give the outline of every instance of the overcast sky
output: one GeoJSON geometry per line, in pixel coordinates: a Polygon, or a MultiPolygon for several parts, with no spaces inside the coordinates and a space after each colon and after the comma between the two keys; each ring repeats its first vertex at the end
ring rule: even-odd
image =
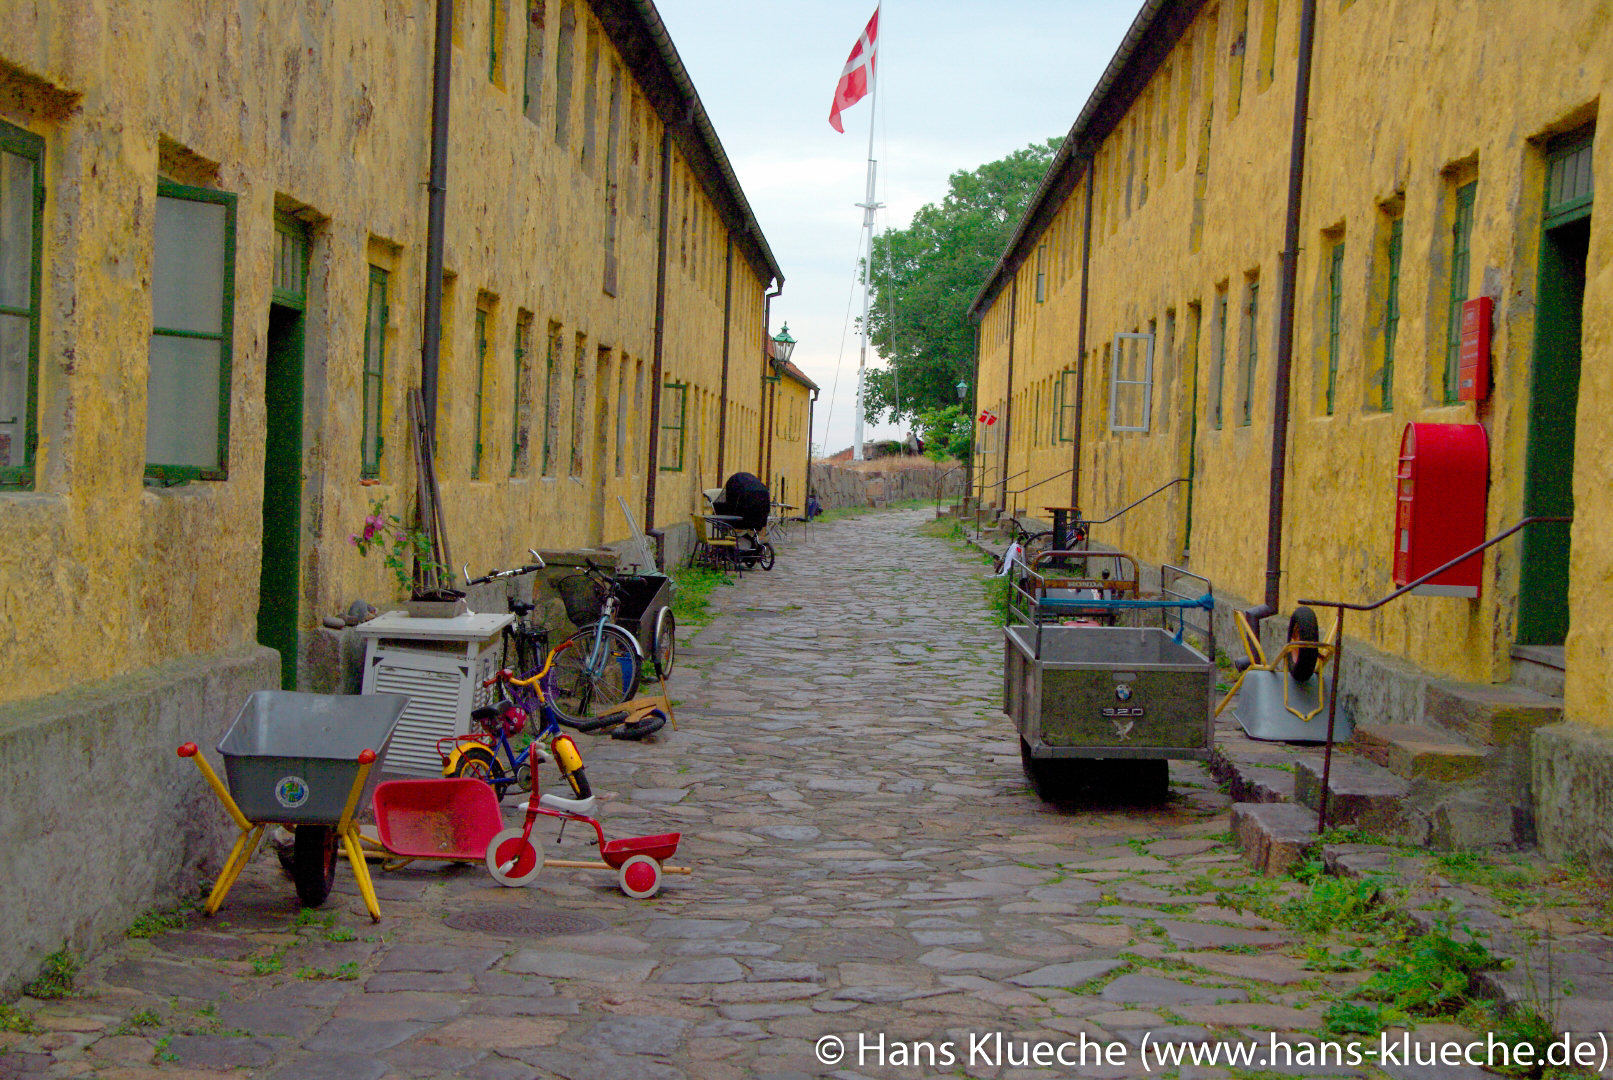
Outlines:
{"type": "MultiPolygon", "coordinates": [[[[875,7],[874,0],[655,0],[786,278],[784,293],[773,302],[773,333],[785,322],[799,343],[793,359],[822,388],[813,440],[831,452],[850,446],[859,341],[852,321],[861,312],[854,272],[860,244],[869,126],[868,98],[844,113],[845,134],[834,132],[826,118],[844,61],[875,7]]],[[[1018,147],[1067,133],[1139,8],[1134,0],[1001,0],[990,6],[959,0],[889,0],[881,14],[875,155],[878,165],[879,229],[906,227],[917,208],[945,197],[948,174],[1001,158],[1018,147]]],[[[899,433],[888,425],[864,432],[869,439],[899,433]]]]}

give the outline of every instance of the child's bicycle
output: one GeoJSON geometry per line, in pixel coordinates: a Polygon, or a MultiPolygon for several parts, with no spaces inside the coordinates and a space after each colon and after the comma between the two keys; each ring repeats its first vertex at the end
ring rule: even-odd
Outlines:
{"type": "Polygon", "coordinates": [[[549,667],[547,662],[541,670],[520,681],[513,670],[505,667],[483,683],[484,688],[498,687],[502,695],[495,703],[475,709],[470,718],[480,731],[438,740],[437,750],[443,761],[443,776],[480,779],[490,785],[501,800],[512,785],[525,794],[533,789],[533,762],[554,762],[577,799],[587,799],[591,793],[579,751],[571,737],[560,732],[557,715],[543,686],[549,667]],[[517,751],[511,741],[521,735],[531,722],[535,725],[528,744],[517,751]],[[536,719],[515,698],[518,691],[527,702],[536,702],[538,709],[536,719]]]}

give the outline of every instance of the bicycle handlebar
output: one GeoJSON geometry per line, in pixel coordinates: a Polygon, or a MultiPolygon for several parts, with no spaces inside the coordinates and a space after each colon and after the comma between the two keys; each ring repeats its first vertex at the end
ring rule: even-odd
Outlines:
{"type": "Polygon", "coordinates": [[[527,565],[518,568],[507,570],[491,570],[481,578],[471,578],[467,563],[462,566],[466,586],[478,585],[501,579],[519,576],[546,568],[546,562],[534,551],[529,548],[529,553],[535,561],[527,565]]]}

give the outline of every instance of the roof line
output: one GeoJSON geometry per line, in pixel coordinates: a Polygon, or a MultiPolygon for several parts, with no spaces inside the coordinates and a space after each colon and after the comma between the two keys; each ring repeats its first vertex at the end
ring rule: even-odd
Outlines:
{"type": "Polygon", "coordinates": [[[639,19],[665,65],[672,83],[686,105],[688,119],[710,155],[742,218],[741,234],[753,240],[773,279],[782,287],[784,276],[765,238],[690,77],[652,0],[628,0],[629,6],[639,19]]]}
{"type": "Polygon", "coordinates": [[[1107,101],[1124,71],[1131,62],[1138,47],[1164,11],[1173,6],[1196,10],[1205,0],[1145,0],[1142,6],[1049,166],[1037,191],[1026,207],[1007,246],[969,308],[968,315],[977,323],[1003,288],[1005,278],[1012,275],[1024,261],[1020,249],[1045,202],[1065,174],[1079,165],[1084,165],[1095,154],[1095,147],[1083,146],[1088,127],[1107,101]]]}

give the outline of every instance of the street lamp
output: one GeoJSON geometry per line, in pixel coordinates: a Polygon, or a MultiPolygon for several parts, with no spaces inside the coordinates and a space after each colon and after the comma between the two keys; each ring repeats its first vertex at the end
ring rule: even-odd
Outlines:
{"type": "Polygon", "coordinates": [[[796,341],[789,334],[786,322],[782,328],[780,333],[771,339],[775,347],[775,357],[781,363],[788,363],[796,341]]]}
{"type": "Polygon", "coordinates": [[[968,398],[969,384],[965,381],[960,379],[956,386],[956,390],[960,403],[968,398]]]}

